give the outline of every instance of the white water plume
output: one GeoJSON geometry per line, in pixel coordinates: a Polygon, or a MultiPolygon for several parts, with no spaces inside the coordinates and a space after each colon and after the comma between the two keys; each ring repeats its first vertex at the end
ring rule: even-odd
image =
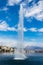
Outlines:
{"type": "Polygon", "coordinates": [[[23,39],[24,41],[23,29],[24,25],[23,27],[24,17],[24,13],[22,4],[21,3],[20,8],[19,19],[18,31],[18,44],[21,46],[17,47],[22,49],[23,47],[23,41],[24,43],[23,39]]]}
{"type": "Polygon", "coordinates": [[[18,32],[18,37],[17,50],[15,52],[15,58],[13,58],[18,60],[19,58],[21,60],[26,58],[24,52],[24,48],[23,50],[24,46],[24,37],[23,33],[24,35],[23,29],[24,25],[23,27],[24,23],[23,25],[24,19],[24,9],[22,4],[21,3],[20,8],[19,19],[18,32]]]}

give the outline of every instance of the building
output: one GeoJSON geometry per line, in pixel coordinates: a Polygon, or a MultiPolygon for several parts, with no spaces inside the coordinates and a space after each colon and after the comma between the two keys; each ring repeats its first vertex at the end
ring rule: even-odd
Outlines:
{"type": "Polygon", "coordinates": [[[7,53],[14,52],[16,48],[4,46],[0,46],[0,53],[6,53],[9,52],[7,53]]]}

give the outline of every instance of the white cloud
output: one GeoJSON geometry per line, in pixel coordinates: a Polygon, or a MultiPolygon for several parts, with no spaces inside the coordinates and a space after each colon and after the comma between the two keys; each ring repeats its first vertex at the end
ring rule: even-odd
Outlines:
{"type": "Polygon", "coordinates": [[[25,40],[25,47],[28,46],[35,46],[36,44],[36,42],[31,42],[33,41],[29,42],[30,41],[26,42],[25,40]]]}
{"type": "Polygon", "coordinates": [[[17,31],[17,29],[13,27],[8,27],[7,29],[10,31],[17,31]]]}
{"type": "Polygon", "coordinates": [[[36,46],[43,47],[43,43],[39,43],[35,41],[32,41],[28,42],[30,41],[25,41],[25,43],[24,47],[29,46],[36,46]]]}
{"type": "Polygon", "coordinates": [[[8,4],[6,5],[13,6],[15,4],[17,4],[21,2],[21,0],[8,0],[8,4]]]}
{"type": "Polygon", "coordinates": [[[41,29],[38,29],[38,32],[43,32],[43,28],[39,28],[41,29]]]}
{"type": "Polygon", "coordinates": [[[21,2],[23,0],[15,0],[16,5],[17,4],[21,2]]]}
{"type": "MultiPolygon", "coordinates": [[[[8,1],[7,5],[12,6],[16,4],[18,4],[23,0],[8,0],[8,1]]],[[[31,2],[33,0],[28,0],[28,2],[31,2]]]]}
{"type": "Polygon", "coordinates": [[[8,4],[7,5],[13,6],[15,2],[15,0],[8,0],[8,4]]]}
{"type": "Polygon", "coordinates": [[[31,16],[36,18],[38,20],[42,21],[43,19],[43,0],[41,0],[38,2],[38,6],[37,4],[33,4],[35,5],[31,7],[26,10],[26,12],[25,17],[31,17],[31,16]]]}
{"type": "Polygon", "coordinates": [[[39,33],[43,32],[43,28],[29,28],[28,30],[32,32],[41,32],[39,33]]]}
{"type": "Polygon", "coordinates": [[[31,2],[33,0],[28,0],[28,2],[31,2]]]}
{"type": "Polygon", "coordinates": [[[16,31],[16,28],[14,27],[9,27],[9,25],[5,22],[7,21],[2,21],[0,24],[0,31],[9,31],[7,30],[12,31],[16,31]]]}
{"type": "Polygon", "coordinates": [[[23,30],[24,32],[29,31],[25,28],[23,28],[23,30]]]}
{"type": "Polygon", "coordinates": [[[6,46],[15,47],[17,46],[17,40],[12,39],[8,38],[0,38],[0,45],[6,46]]]}
{"type": "Polygon", "coordinates": [[[31,28],[27,29],[30,30],[32,32],[37,32],[37,29],[35,28],[31,28]]]}
{"type": "Polygon", "coordinates": [[[0,24],[0,30],[2,31],[6,31],[8,26],[6,22],[4,21],[3,20],[0,24]]]}
{"type": "Polygon", "coordinates": [[[43,12],[41,12],[41,13],[36,15],[35,17],[36,19],[41,21],[42,20],[43,22],[43,12]]]}
{"type": "Polygon", "coordinates": [[[9,9],[6,7],[2,7],[4,8],[0,8],[0,11],[7,11],[9,9]]]}
{"type": "Polygon", "coordinates": [[[32,32],[43,32],[43,28],[29,28],[28,30],[32,32]]]}

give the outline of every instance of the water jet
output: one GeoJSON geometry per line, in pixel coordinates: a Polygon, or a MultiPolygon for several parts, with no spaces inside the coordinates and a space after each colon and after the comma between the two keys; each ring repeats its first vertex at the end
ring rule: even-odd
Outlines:
{"type": "Polygon", "coordinates": [[[18,37],[17,50],[15,52],[15,58],[13,59],[18,60],[24,60],[26,57],[24,53],[24,32],[23,31],[24,25],[23,21],[24,23],[24,11],[23,4],[20,4],[20,9],[19,18],[18,31],[18,37]]]}

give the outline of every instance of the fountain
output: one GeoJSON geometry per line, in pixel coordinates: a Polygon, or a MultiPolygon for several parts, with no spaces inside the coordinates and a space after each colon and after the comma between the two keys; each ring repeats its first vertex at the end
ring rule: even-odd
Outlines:
{"type": "Polygon", "coordinates": [[[23,36],[24,38],[23,32],[23,28],[24,28],[23,24],[24,18],[24,11],[23,4],[20,4],[20,8],[19,19],[18,32],[18,37],[17,50],[15,52],[15,58],[13,59],[18,60],[24,60],[26,57],[24,53],[24,48],[23,50],[24,46],[24,41],[23,36]]]}

